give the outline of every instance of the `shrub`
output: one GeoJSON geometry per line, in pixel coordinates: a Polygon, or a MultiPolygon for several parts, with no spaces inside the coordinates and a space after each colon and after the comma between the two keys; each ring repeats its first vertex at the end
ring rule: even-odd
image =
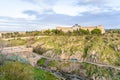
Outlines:
{"type": "Polygon", "coordinates": [[[74,35],[83,35],[90,34],[89,30],[79,29],[75,30],[72,32],[74,35]]]}
{"type": "Polygon", "coordinates": [[[52,32],[52,34],[59,35],[64,35],[64,32],[61,30],[54,29],[50,32],[52,32]]]}
{"type": "Polygon", "coordinates": [[[46,60],[46,58],[44,58],[40,59],[37,63],[38,65],[43,66],[46,60]]]}
{"type": "Polygon", "coordinates": [[[80,29],[81,34],[90,34],[89,30],[80,29]]]}
{"type": "Polygon", "coordinates": [[[93,29],[91,32],[91,34],[101,34],[101,30],[99,29],[93,29]]]}
{"type": "Polygon", "coordinates": [[[54,67],[57,65],[57,62],[54,60],[50,62],[49,66],[54,67]]]}
{"type": "Polygon", "coordinates": [[[40,46],[36,46],[38,47],[33,48],[33,52],[37,53],[41,55],[46,52],[46,49],[45,49],[40,46]]]}

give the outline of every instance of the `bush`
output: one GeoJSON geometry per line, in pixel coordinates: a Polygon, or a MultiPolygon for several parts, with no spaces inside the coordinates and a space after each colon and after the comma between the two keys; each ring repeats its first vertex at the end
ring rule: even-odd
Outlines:
{"type": "Polygon", "coordinates": [[[38,47],[33,48],[33,52],[37,53],[41,55],[46,52],[46,49],[45,49],[40,46],[36,46],[38,47]]]}
{"type": "Polygon", "coordinates": [[[74,30],[72,33],[75,35],[85,35],[90,34],[89,30],[79,29],[78,30],[74,30]]]}
{"type": "Polygon", "coordinates": [[[99,29],[95,29],[91,31],[91,34],[101,34],[101,30],[99,29]]]}
{"type": "Polygon", "coordinates": [[[52,32],[52,34],[59,35],[64,35],[64,32],[61,30],[54,29],[50,32],[52,32]]]}
{"type": "Polygon", "coordinates": [[[46,60],[46,58],[44,58],[40,59],[37,63],[38,65],[43,66],[46,60]]]}
{"type": "Polygon", "coordinates": [[[49,72],[39,69],[34,69],[35,74],[34,79],[35,80],[62,80],[60,79],[59,79],[53,75],[49,72]]]}
{"type": "Polygon", "coordinates": [[[89,30],[80,29],[81,34],[90,34],[89,30]]]}

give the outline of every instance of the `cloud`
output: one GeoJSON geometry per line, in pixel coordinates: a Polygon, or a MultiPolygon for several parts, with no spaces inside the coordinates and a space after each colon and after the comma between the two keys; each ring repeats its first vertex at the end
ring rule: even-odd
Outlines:
{"type": "Polygon", "coordinates": [[[37,11],[41,14],[45,14],[47,10],[48,11],[52,11],[49,13],[64,14],[62,15],[75,16],[80,16],[84,15],[84,13],[96,14],[115,11],[120,11],[120,1],[118,0],[113,0],[115,1],[111,0],[82,0],[84,1],[76,0],[69,0],[71,1],[65,0],[50,0],[52,1],[46,0],[23,0],[29,2],[30,2],[34,4],[39,5],[40,10],[39,8],[37,11]]]}
{"type": "Polygon", "coordinates": [[[101,13],[102,11],[102,9],[98,7],[94,7],[89,5],[85,6],[81,5],[83,6],[77,6],[79,5],[75,6],[63,5],[62,6],[56,5],[56,7],[55,5],[53,9],[54,11],[54,12],[58,14],[62,14],[72,16],[80,16],[85,15],[83,14],[88,12],[92,14],[93,12],[93,14],[97,13],[101,13]]]}
{"type": "MultiPolygon", "coordinates": [[[[119,25],[120,18],[119,13],[120,15],[120,1],[118,0],[68,0],[70,1],[66,0],[12,0],[11,2],[8,0],[1,0],[0,3],[1,7],[0,8],[0,26],[3,26],[4,26],[4,29],[12,28],[13,31],[14,26],[19,27],[18,29],[20,30],[32,30],[44,28],[52,28],[56,26],[57,25],[72,25],[77,23],[83,25],[97,25],[102,24],[108,27],[110,26],[114,26],[119,25]],[[45,24],[47,25],[44,25],[45,24]]],[[[1,29],[2,31],[3,27],[1,29]]],[[[15,28],[16,29],[17,31],[17,28],[15,28]]]]}
{"type": "Polygon", "coordinates": [[[28,10],[37,10],[38,6],[28,3],[24,3],[18,0],[17,1],[15,0],[10,1],[12,2],[8,2],[8,0],[2,0],[1,2],[0,0],[0,5],[1,5],[0,9],[1,13],[0,11],[0,16],[4,16],[8,17],[17,18],[30,19],[35,19],[35,16],[30,16],[23,13],[23,11],[28,10]]]}
{"type": "Polygon", "coordinates": [[[47,0],[23,0],[21,1],[25,1],[35,5],[38,5],[38,9],[35,10],[38,12],[40,13],[38,14],[47,14],[47,11],[51,11],[49,13],[51,14],[56,13],[54,14],[59,14],[71,16],[81,16],[85,14],[83,13],[98,14],[103,13],[116,11],[120,11],[120,1],[118,0],[113,0],[115,1],[111,0],[81,0],[83,1],[77,0],[69,0],[71,1],[65,0],[49,0],[51,1],[47,0]]]}

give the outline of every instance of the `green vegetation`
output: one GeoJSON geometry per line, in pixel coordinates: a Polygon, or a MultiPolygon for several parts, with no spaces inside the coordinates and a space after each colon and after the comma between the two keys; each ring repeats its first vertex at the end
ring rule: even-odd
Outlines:
{"type": "Polygon", "coordinates": [[[100,63],[110,64],[112,65],[119,66],[120,64],[120,55],[119,57],[120,51],[120,46],[119,48],[120,42],[120,37],[118,33],[105,33],[107,34],[97,35],[87,35],[71,36],[65,36],[67,35],[61,36],[53,36],[43,37],[38,39],[34,37],[34,39],[32,38],[29,40],[21,40],[23,39],[15,40],[11,40],[9,41],[13,46],[18,45],[25,44],[27,45],[28,43],[30,46],[34,46],[33,52],[37,53],[41,55],[43,55],[44,53],[48,53],[44,55],[49,55],[50,58],[51,56],[51,54],[55,56],[61,56],[61,54],[66,54],[66,56],[70,56],[74,55],[83,56],[79,58],[82,59],[87,60],[100,63]],[[27,44],[26,43],[24,42],[27,42],[27,44]]]}
{"type": "Polygon", "coordinates": [[[79,29],[78,30],[74,30],[72,33],[72,35],[86,35],[90,34],[90,31],[89,30],[79,29]]]}
{"type": "Polygon", "coordinates": [[[1,76],[3,80],[25,80],[25,79],[29,80],[33,80],[33,76],[34,74],[32,66],[26,65],[27,64],[22,64],[19,62],[8,62],[6,63],[2,66],[0,66],[0,76],[1,76]]]}
{"type": "Polygon", "coordinates": [[[37,47],[33,48],[33,52],[37,53],[41,55],[46,52],[46,50],[40,46],[35,46],[37,47]]]}
{"type": "Polygon", "coordinates": [[[85,72],[87,77],[92,79],[99,80],[103,79],[104,78],[106,80],[120,80],[120,76],[119,78],[120,74],[119,75],[120,72],[114,69],[102,67],[98,67],[98,66],[85,63],[81,64],[85,66],[85,70],[87,70],[85,72]]]}
{"type": "Polygon", "coordinates": [[[38,65],[42,66],[45,62],[46,60],[46,58],[43,58],[38,61],[38,65]]]}
{"type": "Polygon", "coordinates": [[[41,70],[42,69],[34,69],[35,74],[34,79],[35,80],[61,80],[57,78],[49,72],[41,70]]]}
{"type": "Polygon", "coordinates": [[[107,29],[106,32],[109,33],[120,33],[120,29],[107,29]]]}
{"type": "Polygon", "coordinates": [[[57,62],[54,60],[50,62],[49,65],[49,66],[53,67],[57,65],[57,62]]]}
{"type": "Polygon", "coordinates": [[[81,63],[75,62],[77,63],[69,62],[60,61],[50,60],[46,60],[44,64],[41,66],[44,67],[49,68],[50,70],[50,68],[54,70],[59,71],[67,72],[82,76],[83,76],[87,79],[90,80],[94,79],[95,80],[104,80],[102,79],[107,80],[120,80],[120,71],[112,68],[106,67],[98,66],[91,64],[85,63],[81,63]]]}
{"type": "Polygon", "coordinates": [[[109,34],[99,35],[89,35],[73,36],[51,36],[42,38],[37,41],[37,43],[38,43],[42,44],[40,43],[44,43],[44,44],[40,46],[38,45],[40,44],[38,44],[37,48],[38,46],[40,47],[38,50],[38,51],[41,50],[42,54],[46,53],[47,52],[49,52],[50,53],[44,54],[47,55],[51,55],[51,54],[55,56],[61,56],[61,54],[66,54],[66,56],[70,56],[74,55],[83,56],[79,58],[82,58],[80,59],[84,58],[84,60],[85,60],[101,63],[109,64],[118,66],[120,64],[119,60],[120,56],[119,57],[120,51],[120,41],[119,37],[120,38],[119,34],[115,33],[111,34],[107,33],[109,34]],[[44,51],[45,49],[45,52],[44,51]],[[49,51],[52,51],[50,52],[49,51]]]}
{"type": "MultiPolygon", "coordinates": [[[[20,63],[24,60],[21,60],[21,62],[18,62],[18,59],[17,57],[17,61],[15,58],[14,61],[12,57],[12,60],[10,56],[9,58],[4,55],[0,55],[0,80],[61,80],[59,79],[49,72],[47,71],[43,71],[45,70],[35,68],[29,64],[27,63],[20,63]]],[[[19,58],[20,59],[24,59],[23,58],[19,58]]]]}
{"type": "Polygon", "coordinates": [[[52,30],[47,30],[43,32],[42,31],[42,35],[72,35],[76,36],[81,35],[88,35],[92,33],[93,34],[101,34],[101,30],[99,29],[94,29],[94,30],[90,32],[89,30],[79,29],[72,31],[74,32],[69,31],[66,33],[61,30],[54,29],[52,30]]]}
{"type": "Polygon", "coordinates": [[[26,44],[26,40],[18,39],[11,39],[13,40],[8,40],[7,43],[9,43],[8,46],[14,46],[25,45],[26,44]]]}
{"type": "Polygon", "coordinates": [[[22,34],[18,32],[10,33],[3,33],[2,36],[4,38],[14,38],[19,37],[17,38],[22,37],[34,36],[38,36],[45,35],[49,36],[58,35],[56,36],[60,35],[58,36],[65,35],[72,35],[76,36],[81,35],[90,35],[91,33],[94,34],[101,34],[101,30],[99,29],[95,29],[90,32],[89,30],[79,29],[73,31],[72,33],[71,31],[65,32],[61,31],[63,30],[51,29],[53,30],[47,29],[49,30],[41,31],[33,31],[27,32],[22,34]]]}
{"type": "Polygon", "coordinates": [[[5,47],[18,46],[26,45],[27,40],[18,38],[19,39],[12,39],[4,40],[0,40],[0,46],[4,48],[5,47]]]}
{"type": "MultiPolygon", "coordinates": [[[[78,30],[71,32],[64,33],[61,31],[53,30],[49,30],[44,33],[41,33],[39,34],[35,32],[31,33],[27,32],[27,35],[49,35],[51,36],[44,37],[37,39],[35,37],[28,40],[23,40],[21,39],[16,41],[16,39],[8,41],[9,42],[11,42],[12,46],[21,45],[25,45],[27,41],[28,46],[34,46],[33,52],[52,58],[63,58],[60,56],[62,56],[66,57],[62,59],[78,58],[77,59],[89,61],[98,63],[102,64],[106,64],[115,66],[119,67],[120,65],[120,36],[119,31],[106,31],[108,32],[104,34],[100,34],[101,32],[101,31],[94,29],[96,30],[91,31],[92,34],[87,30],[78,30]],[[96,35],[92,35],[93,34],[98,34],[96,35]]],[[[101,79],[102,80],[103,78],[107,80],[120,80],[120,72],[117,70],[112,69],[110,68],[100,67],[93,65],[84,63],[78,64],[80,63],[75,63],[56,61],[51,61],[44,58],[43,58],[38,61],[38,65],[45,67],[47,67],[50,69],[56,70],[58,69],[67,72],[71,71],[73,73],[77,74],[81,74],[82,71],[86,77],[89,78],[97,80],[101,79]]],[[[40,69],[34,69],[33,72],[34,80],[56,80],[56,79],[53,75],[48,72],[44,71],[40,69]]],[[[19,57],[19,58],[14,56],[6,60],[6,57],[5,57],[1,55],[0,58],[0,67],[2,72],[3,66],[6,68],[7,64],[11,64],[15,63],[16,66],[16,62],[8,62],[11,61],[17,61],[23,62],[19,64],[21,64],[26,63],[26,61],[19,57]]],[[[4,75],[3,73],[7,72],[6,71],[2,73],[1,71],[0,76],[0,78],[3,80],[9,79],[4,75]],[[1,76],[2,75],[3,75],[5,76],[1,76]]],[[[13,78],[8,80],[14,80],[13,78]]],[[[27,63],[26,65],[27,65],[31,66],[27,63]]],[[[7,74],[8,75],[12,76],[13,75],[7,74]]],[[[32,67],[31,71],[33,69],[32,67]]],[[[23,78],[18,78],[21,79],[23,78]]]]}
{"type": "Polygon", "coordinates": [[[57,78],[49,72],[45,71],[40,69],[34,68],[32,66],[20,63],[21,62],[8,62],[6,63],[2,66],[0,66],[0,80],[60,80],[57,78]]]}
{"type": "Polygon", "coordinates": [[[101,34],[101,30],[99,29],[95,29],[91,31],[91,34],[101,34]]]}

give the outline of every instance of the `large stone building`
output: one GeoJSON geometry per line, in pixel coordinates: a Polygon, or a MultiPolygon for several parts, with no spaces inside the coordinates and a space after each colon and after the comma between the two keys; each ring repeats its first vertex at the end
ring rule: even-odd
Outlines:
{"type": "Polygon", "coordinates": [[[82,29],[92,31],[94,29],[100,29],[103,35],[104,32],[105,34],[105,30],[103,26],[102,25],[94,26],[81,26],[77,24],[76,24],[71,27],[65,27],[59,26],[55,29],[59,30],[63,30],[61,31],[66,32],[71,31],[71,32],[78,29],[82,29]]]}

